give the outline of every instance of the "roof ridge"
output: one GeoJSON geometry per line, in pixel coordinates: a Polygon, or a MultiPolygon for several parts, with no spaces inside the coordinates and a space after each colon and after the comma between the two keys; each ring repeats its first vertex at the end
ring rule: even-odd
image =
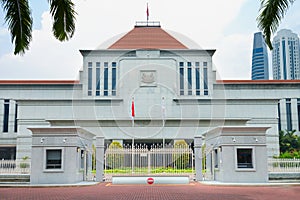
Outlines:
{"type": "Polygon", "coordinates": [[[108,47],[107,49],[111,49],[112,46],[116,44],[114,43],[116,43],[121,40],[128,34],[132,32],[134,32],[132,31],[136,28],[134,26],[134,28],[130,30],[130,31],[125,34],[120,38],[108,47]]]}
{"type": "Polygon", "coordinates": [[[160,29],[167,34],[179,43],[187,49],[189,48],[181,42],[169,33],[163,29],[160,29]]]}

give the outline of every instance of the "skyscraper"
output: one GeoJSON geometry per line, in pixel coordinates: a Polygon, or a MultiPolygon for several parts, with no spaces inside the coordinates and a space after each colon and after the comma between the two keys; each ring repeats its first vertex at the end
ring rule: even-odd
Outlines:
{"type": "Polygon", "coordinates": [[[252,80],[264,80],[269,79],[268,60],[268,55],[267,48],[265,42],[265,41],[261,32],[258,32],[254,34],[253,46],[252,59],[252,80]]]}
{"type": "Polygon", "coordinates": [[[272,56],[273,78],[276,79],[282,79],[287,80],[300,79],[299,58],[299,39],[298,35],[287,29],[281,29],[274,38],[272,44],[273,45],[272,56]]]}

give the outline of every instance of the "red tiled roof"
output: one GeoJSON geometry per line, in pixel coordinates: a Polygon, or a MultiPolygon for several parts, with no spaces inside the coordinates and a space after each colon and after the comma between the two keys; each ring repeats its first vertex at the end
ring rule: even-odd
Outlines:
{"type": "Polygon", "coordinates": [[[121,38],[111,45],[108,49],[188,49],[188,48],[168,33],[161,28],[160,26],[156,27],[150,26],[144,26],[138,27],[136,26],[135,28],[130,31],[121,38]]]}
{"type": "Polygon", "coordinates": [[[59,84],[63,84],[67,85],[72,84],[79,84],[79,81],[77,80],[0,80],[0,85],[10,84],[17,85],[31,85],[44,84],[48,85],[59,84]]]}
{"type": "Polygon", "coordinates": [[[282,84],[287,83],[300,83],[300,80],[218,80],[215,82],[222,84],[273,84],[284,83],[282,84]]]}

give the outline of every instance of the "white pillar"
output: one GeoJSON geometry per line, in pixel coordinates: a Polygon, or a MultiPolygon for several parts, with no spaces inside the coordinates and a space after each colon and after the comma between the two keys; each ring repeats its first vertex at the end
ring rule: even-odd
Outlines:
{"type": "Polygon", "coordinates": [[[202,136],[195,136],[194,141],[194,147],[195,163],[196,181],[201,181],[203,180],[202,169],[202,136]]]}
{"type": "Polygon", "coordinates": [[[104,174],[104,168],[103,170],[104,162],[104,137],[102,136],[97,136],[96,139],[96,181],[101,182],[103,182],[104,174]]]}

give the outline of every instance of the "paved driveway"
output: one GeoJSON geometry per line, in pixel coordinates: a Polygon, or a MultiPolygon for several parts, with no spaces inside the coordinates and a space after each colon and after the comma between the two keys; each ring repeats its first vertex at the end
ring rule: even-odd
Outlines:
{"type": "Polygon", "coordinates": [[[291,199],[295,200],[300,198],[300,186],[261,186],[257,187],[249,186],[213,186],[203,185],[199,183],[192,183],[188,185],[113,185],[105,183],[91,186],[65,187],[37,187],[33,188],[29,187],[25,188],[0,188],[0,199],[3,200],[15,199],[46,200],[61,200],[59,199],[68,200],[81,200],[98,199],[105,200],[109,199],[118,200],[167,200],[199,200],[203,199],[214,200],[249,200],[254,199],[269,200],[280,200],[291,199]]]}

